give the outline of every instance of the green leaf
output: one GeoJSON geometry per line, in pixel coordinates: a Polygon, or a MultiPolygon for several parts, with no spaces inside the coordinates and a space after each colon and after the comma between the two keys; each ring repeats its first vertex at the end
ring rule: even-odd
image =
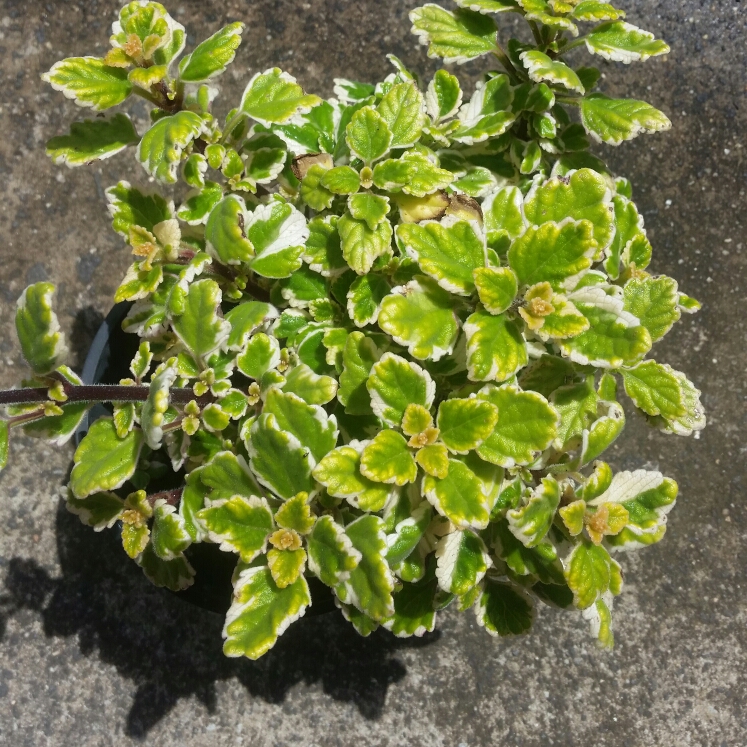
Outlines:
{"type": "Polygon", "coordinates": [[[411,11],[409,17],[413,24],[412,32],[417,35],[421,44],[429,46],[428,53],[429,58],[442,58],[447,63],[454,62],[463,63],[488,53],[496,51],[497,28],[493,20],[470,10],[459,9],[453,13],[433,4],[426,5],[411,11]]]}
{"type": "Polygon", "coordinates": [[[309,236],[305,245],[304,260],[309,264],[309,268],[325,277],[336,276],[347,270],[347,265],[342,255],[339,234],[337,230],[337,216],[317,216],[308,222],[309,236]]]}
{"type": "Polygon", "coordinates": [[[479,298],[486,310],[495,315],[503,314],[511,305],[518,292],[518,281],[514,271],[507,267],[478,267],[473,272],[473,278],[479,298]]]}
{"type": "Polygon", "coordinates": [[[332,168],[326,171],[321,179],[321,185],[326,189],[335,194],[344,195],[351,195],[357,193],[360,187],[360,176],[352,167],[344,165],[332,168]]]}
{"type": "Polygon", "coordinates": [[[384,219],[372,230],[365,220],[357,220],[347,212],[338,219],[337,227],[341,242],[342,255],[350,267],[359,275],[365,275],[370,271],[375,260],[390,249],[392,236],[392,227],[388,219],[384,219]]]}
{"type": "Polygon", "coordinates": [[[320,164],[314,164],[308,170],[301,182],[300,189],[300,195],[303,202],[314,210],[321,211],[330,208],[334,199],[334,193],[323,187],[321,183],[328,170],[326,167],[320,164]]]}
{"type": "Polygon", "coordinates": [[[683,373],[676,371],[671,372],[677,377],[682,392],[685,414],[669,419],[663,417],[653,419],[653,423],[662,431],[686,436],[705,427],[706,421],[705,414],[700,401],[700,392],[687,378],[683,373]]]}
{"type": "Polygon", "coordinates": [[[570,556],[565,563],[565,574],[567,583],[574,595],[574,605],[581,610],[587,609],[609,592],[613,595],[619,594],[622,583],[621,567],[610,556],[604,547],[584,540],[576,546],[570,556]]]}
{"type": "Polygon", "coordinates": [[[180,206],[177,212],[177,217],[183,221],[190,225],[201,225],[207,222],[208,217],[213,209],[220,201],[224,195],[222,187],[218,184],[210,181],[206,181],[206,185],[202,190],[196,191],[189,195],[180,206]]]}
{"type": "Polygon", "coordinates": [[[9,427],[8,422],[4,420],[0,420],[0,472],[7,465],[9,448],[9,427]]]}
{"type": "Polygon", "coordinates": [[[446,446],[452,453],[465,454],[478,447],[492,432],[498,421],[498,411],[490,402],[476,399],[462,399],[455,398],[445,400],[440,404],[437,419],[437,426],[440,431],[440,436],[446,446]]]}
{"type": "Polygon", "coordinates": [[[475,609],[478,624],[483,627],[490,634],[494,636],[519,635],[530,631],[534,618],[534,607],[528,594],[516,586],[491,580],[487,580],[478,599],[475,609]]]}
{"type": "Polygon", "coordinates": [[[560,422],[554,446],[558,450],[564,449],[570,440],[580,435],[590,427],[597,414],[598,397],[590,377],[583,383],[563,386],[555,390],[552,394],[551,400],[553,406],[560,415],[560,422]]]}
{"type": "MultiPolygon", "coordinates": [[[[422,501],[408,516],[395,525],[393,533],[387,536],[387,561],[392,567],[404,560],[414,551],[430,524],[433,514],[430,504],[426,501],[422,501]]],[[[409,504],[409,496],[404,499],[409,504]]]]}
{"type": "Polygon", "coordinates": [[[222,298],[221,289],[214,280],[202,279],[191,284],[184,300],[183,312],[172,321],[174,331],[188,350],[198,357],[203,358],[224,345],[231,331],[231,324],[217,314],[222,298]]]}
{"type": "Polygon", "coordinates": [[[624,308],[640,320],[641,324],[648,329],[654,343],[666,334],[680,317],[680,311],[678,307],[678,286],[675,280],[666,276],[657,277],[633,278],[626,283],[623,290],[624,308]]]}
{"type": "Polygon", "coordinates": [[[379,313],[382,299],[391,292],[391,287],[385,278],[376,274],[370,274],[357,277],[351,285],[347,295],[347,307],[348,315],[356,326],[361,327],[376,323],[379,313]]]}
{"type": "Polygon", "coordinates": [[[374,413],[392,426],[399,426],[408,405],[413,404],[428,408],[432,405],[435,394],[435,384],[427,371],[417,364],[388,352],[373,364],[366,386],[371,397],[371,406],[374,413]]]}
{"type": "Polygon", "coordinates": [[[244,199],[237,195],[228,195],[218,202],[210,212],[205,229],[205,235],[207,252],[224,264],[235,265],[250,261],[255,253],[253,243],[245,236],[244,227],[248,216],[244,199]]]}
{"type": "Polygon", "coordinates": [[[496,248],[504,241],[508,243],[523,234],[527,225],[523,212],[523,196],[519,188],[510,186],[501,188],[487,197],[482,206],[486,231],[489,245],[496,248]]]}
{"type": "Polygon", "coordinates": [[[346,129],[346,142],[352,154],[368,165],[382,157],[388,152],[391,146],[393,135],[385,118],[370,105],[356,111],[346,129]]]}
{"type": "Polygon", "coordinates": [[[121,181],[116,185],[106,189],[106,195],[109,211],[112,217],[112,226],[114,230],[125,238],[129,238],[129,231],[132,226],[139,226],[151,232],[157,224],[173,218],[173,204],[168,203],[164,198],[157,194],[145,194],[125,181],[121,181]]]}
{"type": "Polygon", "coordinates": [[[346,527],[345,532],[355,550],[360,553],[361,559],[344,582],[336,587],[335,591],[342,602],[352,605],[376,621],[382,621],[394,614],[394,605],[392,594],[394,587],[394,579],[385,558],[387,546],[382,521],[378,516],[366,515],[357,519],[346,527]]]}
{"type": "Polygon", "coordinates": [[[361,454],[360,469],[362,475],[378,483],[395,484],[399,486],[415,481],[418,471],[417,466],[405,440],[402,435],[393,430],[383,430],[364,448],[361,454]]]}
{"type": "Polygon", "coordinates": [[[591,31],[585,38],[586,47],[590,53],[597,54],[610,61],[622,62],[628,64],[634,61],[643,61],[651,57],[669,53],[670,49],[666,43],[660,40],[656,40],[653,34],[621,21],[601,24],[591,31]]]}
{"type": "Polygon", "coordinates": [[[572,11],[571,15],[575,20],[586,21],[594,21],[615,20],[625,17],[625,13],[616,9],[612,6],[606,3],[595,0],[581,0],[572,11]]]}
{"type": "Polygon", "coordinates": [[[357,567],[363,555],[356,549],[342,527],[329,515],[323,515],[316,522],[311,532],[307,537],[308,561],[310,570],[327,586],[334,587],[348,580],[352,571],[357,567]]]}
{"type": "Polygon", "coordinates": [[[446,592],[455,594],[460,596],[469,592],[481,581],[492,564],[486,547],[483,541],[477,534],[470,530],[452,532],[441,539],[436,548],[437,567],[436,574],[440,588],[446,592]]]}
{"type": "Polygon", "coordinates": [[[151,545],[155,554],[162,560],[171,561],[180,557],[185,549],[191,544],[192,539],[185,526],[184,520],[176,511],[176,507],[169,504],[161,498],[153,506],[153,524],[151,534],[151,545]]]}
{"type": "Polygon", "coordinates": [[[56,165],[80,166],[111,157],[139,141],[139,137],[131,121],[127,115],[119,113],[108,119],[86,120],[72,123],[69,135],[57,136],[47,142],[46,151],[56,165]]]}
{"type": "Polygon", "coordinates": [[[455,0],[456,4],[461,7],[486,14],[488,13],[511,12],[517,12],[518,6],[516,0],[455,0]]]}
{"type": "Polygon", "coordinates": [[[203,133],[207,123],[197,114],[190,111],[182,111],[175,114],[158,119],[143,136],[137,148],[137,159],[149,174],[159,181],[171,184],[177,182],[177,169],[185,149],[203,133]]]}
{"type": "Polygon", "coordinates": [[[52,68],[41,76],[43,80],[51,85],[54,89],[63,93],[66,98],[74,100],[79,106],[90,107],[97,111],[101,111],[122,103],[129,95],[132,89],[126,70],[105,65],[103,59],[88,56],[64,59],[54,64],[52,68]]]}
{"type": "Polygon", "coordinates": [[[338,390],[338,383],[334,378],[323,375],[318,375],[306,364],[301,363],[286,373],[286,380],[282,387],[283,391],[295,394],[310,405],[324,405],[333,400],[338,390]]]}
{"type": "Polygon", "coordinates": [[[137,560],[147,578],[157,587],[165,587],[174,592],[182,591],[192,585],[195,571],[183,555],[167,561],[158,557],[150,543],[149,542],[137,560]]]}
{"type": "Polygon", "coordinates": [[[611,279],[618,279],[620,272],[620,263],[624,260],[626,267],[633,261],[639,270],[645,269],[648,265],[652,253],[652,249],[645,232],[643,219],[632,201],[618,194],[613,199],[615,214],[615,223],[616,229],[614,238],[608,250],[604,266],[607,273],[611,279]]]}
{"type": "Polygon", "coordinates": [[[309,503],[309,498],[308,494],[300,493],[281,505],[276,512],[274,519],[277,525],[282,528],[296,531],[302,535],[308,534],[314,526],[316,521],[316,517],[312,512],[309,503]]]}
{"type": "Polygon", "coordinates": [[[275,338],[262,333],[256,333],[246,345],[244,352],[240,354],[236,360],[238,370],[246,376],[257,381],[261,380],[264,374],[268,371],[276,368],[281,359],[280,344],[275,338]]]}
{"type": "Polygon", "coordinates": [[[373,230],[383,221],[390,210],[389,201],[387,197],[365,192],[363,193],[351,195],[348,199],[348,211],[353,218],[359,221],[365,221],[369,229],[373,230]]]}
{"type": "Polygon", "coordinates": [[[557,550],[550,542],[544,541],[532,548],[525,547],[510,531],[506,520],[495,523],[497,539],[495,545],[498,553],[512,571],[520,576],[534,576],[544,583],[565,585],[562,565],[558,558],[557,550]]]}
{"type": "Polygon", "coordinates": [[[621,370],[625,391],[637,407],[649,415],[656,416],[660,415],[668,420],[676,419],[685,414],[684,395],[675,371],[670,366],[657,363],[651,359],[631,368],[621,370]]]}
{"type": "Polygon", "coordinates": [[[76,498],[82,499],[94,493],[119,488],[134,474],[143,442],[143,431],[133,430],[123,439],[118,439],[112,418],[101,418],[94,423],[75,451],[73,468],[70,480],[70,486],[76,498]]]}
{"type": "Polygon", "coordinates": [[[255,74],[245,89],[241,102],[240,109],[257,121],[266,126],[271,124],[288,122],[294,115],[305,113],[322,101],[316,95],[304,95],[303,90],[293,77],[277,68],[271,68],[262,73],[255,74]]]}
{"type": "Polygon", "coordinates": [[[236,306],[224,315],[231,326],[231,331],[227,341],[228,350],[239,351],[244,351],[251,335],[261,326],[267,322],[278,318],[278,311],[270,304],[257,301],[247,301],[236,306]]]}
{"type": "Polygon", "coordinates": [[[391,294],[383,299],[378,321],[379,327],[401,345],[406,346],[413,357],[421,360],[426,359],[436,361],[453,351],[458,331],[457,319],[452,309],[453,305],[451,296],[433,280],[421,275],[417,275],[405,285],[393,289],[391,294]]]}
{"type": "Polygon", "coordinates": [[[520,58],[526,69],[531,80],[537,83],[546,83],[552,86],[559,86],[582,95],[586,92],[584,86],[576,73],[572,69],[562,62],[552,59],[544,53],[537,50],[532,50],[520,53],[520,58]]]}
{"type": "Polygon", "coordinates": [[[584,127],[596,142],[618,145],[624,141],[632,139],[643,133],[654,133],[670,129],[672,123],[664,114],[644,101],[629,99],[612,99],[598,93],[594,93],[581,100],[581,120],[584,127]]]}
{"type": "Polygon", "coordinates": [[[376,107],[376,111],[385,121],[392,135],[389,147],[394,148],[410,147],[419,140],[424,125],[426,121],[424,100],[415,83],[407,82],[394,85],[383,97],[376,107]]]}
{"type": "Polygon", "coordinates": [[[418,224],[414,223],[400,224],[397,228],[397,242],[401,249],[418,262],[421,269],[427,274],[436,280],[441,287],[455,294],[467,296],[474,292],[473,270],[485,266],[487,257],[483,237],[477,223],[459,220],[446,224],[430,221],[418,224]]]}
{"type": "Polygon", "coordinates": [[[245,227],[247,238],[254,247],[255,256],[250,263],[250,268],[260,276],[271,278],[287,278],[301,267],[304,245],[309,233],[304,215],[290,204],[275,201],[268,204],[260,204],[249,214],[245,227]]]}
{"type": "Polygon", "coordinates": [[[351,415],[365,415],[371,413],[370,396],[366,385],[372,366],[380,358],[381,353],[372,339],[360,332],[353,332],[347,337],[343,354],[343,370],[339,378],[340,387],[338,393],[338,398],[345,407],[346,412],[351,415]]]}
{"type": "Polygon", "coordinates": [[[462,90],[457,77],[445,70],[440,68],[435,74],[428,87],[425,99],[428,114],[436,122],[452,117],[458,110],[462,100],[462,90]]]}
{"type": "Polygon", "coordinates": [[[482,391],[477,396],[483,397],[497,408],[498,416],[497,423],[490,434],[477,449],[478,456],[490,463],[509,468],[519,465],[530,465],[556,438],[559,421],[558,413],[541,394],[534,392],[523,392],[511,385],[482,391]]]}
{"type": "Polygon", "coordinates": [[[513,98],[513,92],[508,76],[502,74],[494,75],[484,82],[479,82],[469,103],[462,106],[459,113],[459,126],[452,136],[456,141],[469,145],[485,141],[490,137],[498,137],[509,129],[516,119],[515,115],[510,109],[513,98]]]}
{"type": "Polygon", "coordinates": [[[616,368],[622,365],[634,363],[651,348],[651,337],[647,329],[639,324],[638,319],[623,309],[622,299],[615,295],[607,295],[603,289],[598,286],[590,286],[572,294],[571,299],[581,313],[589,320],[590,328],[574,338],[559,341],[560,348],[571,360],[582,365],[591,365],[602,368],[616,368]]]}
{"type": "Polygon", "coordinates": [[[473,381],[504,381],[512,376],[527,363],[526,343],[516,326],[505,314],[494,316],[481,309],[469,316],[464,325],[464,330],[467,340],[467,356],[468,378],[473,381]]]}
{"type": "Polygon", "coordinates": [[[471,528],[482,529],[487,526],[489,519],[488,497],[484,494],[482,483],[475,473],[460,461],[450,459],[447,477],[440,479],[426,474],[423,483],[423,494],[439,513],[447,518],[459,529],[471,528]]]}
{"type": "Polygon", "coordinates": [[[63,363],[68,353],[64,335],[61,331],[57,316],[53,309],[52,302],[55,292],[55,286],[47,282],[39,282],[27,287],[18,300],[15,318],[15,327],[24,358],[36,375],[43,375],[49,373],[63,363]]]}
{"type": "Polygon", "coordinates": [[[432,564],[421,579],[414,583],[404,583],[400,589],[394,593],[394,613],[392,617],[383,621],[383,626],[397,637],[421,636],[434,630],[436,617],[435,598],[438,587],[432,564]]]}
{"type": "Polygon", "coordinates": [[[532,285],[542,282],[549,282],[556,290],[574,286],[579,276],[591,266],[592,260],[597,251],[597,244],[593,237],[593,225],[588,221],[584,220],[576,222],[571,219],[567,219],[561,223],[550,222],[537,226],[530,226],[524,234],[513,242],[508,253],[508,261],[518,280],[520,285],[532,285]]]}
{"type": "Polygon", "coordinates": [[[221,551],[238,553],[243,562],[249,563],[266,550],[268,538],[274,528],[272,513],[266,499],[252,495],[248,497],[241,495],[235,495],[231,497],[207,501],[207,507],[197,511],[197,519],[204,528],[210,541],[220,544],[221,551]]]}
{"type": "Polygon", "coordinates": [[[428,157],[417,151],[412,150],[405,152],[401,158],[384,160],[376,164],[373,170],[373,182],[378,188],[391,193],[397,193],[401,191],[405,194],[420,197],[445,189],[453,182],[454,176],[451,172],[439,167],[428,157]]]}
{"type": "Polygon", "coordinates": [[[245,25],[239,21],[226,26],[196,47],[193,52],[183,58],[179,64],[179,79],[189,83],[204,81],[216,77],[225,71],[227,66],[233,62],[236,51],[241,42],[241,35],[245,25]]]}
{"type": "Polygon", "coordinates": [[[273,387],[266,396],[263,413],[273,415],[279,429],[294,436],[310,453],[317,463],[335,447],[338,434],[335,416],[328,416],[323,408],[317,405],[310,405],[294,394],[273,387]]]}
{"type": "Polygon", "coordinates": [[[533,362],[522,371],[519,377],[519,383],[523,389],[537,391],[547,398],[558,388],[574,378],[575,372],[573,365],[566,360],[558,356],[542,355],[540,359],[533,362]]]}
{"type": "Polygon", "coordinates": [[[302,617],[311,600],[307,582],[303,576],[299,576],[296,581],[283,589],[276,585],[268,568],[263,565],[242,570],[234,586],[233,602],[227,613],[223,633],[225,639],[223,651],[226,656],[233,657],[244,656],[255,661],[270,649],[291,623],[302,617]]]}
{"type": "MultiPolygon", "coordinates": [[[[124,501],[114,493],[108,492],[102,492],[94,493],[82,499],[77,499],[69,488],[66,497],[66,506],[67,510],[78,516],[83,524],[91,527],[96,531],[100,531],[106,528],[111,528],[121,517],[125,509],[124,501]]],[[[5,421],[0,421],[0,432],[5,421]]]]}
{"type": "Polygon", "coordinates": [[[304,448],[296,437],[280,429],[273,414],[262,414],[251,428],[251,437],[248,446],[251,469],[260,482],[279,496],[286,499],[291,498],[301,491],[311,494],[315,491],[315,484],[311,474],[311,464],[308,449],[304,448]]]}
{"type": "Polygon", "coordinates": [[[278,588],[283,589],[296,581],[303,572],[306,564],[307,556],[305,550],[301,548],[293,550],[281,550],[274,548],[267,553],[267,561],[273,578],[278,588]]]}
{"type": "Polygon", "coordinates": [[[560,502],[561,494],[560,487],[553,477],[546,477],[541,480],[541,485],[534,489],[526,504],[516,509],[509,510],[507,516],[510,532],[528,548],[536,547],[543,539],[549,530],[560,502]]]}
{"type": "Polygon", "coordinates": [[[611,208],[611,193],[604,176],[588,168],[582,168],[563,179],[556,177],[537,184],[528,193],[524,203],[524,212],[527,221],[537,226],[550,221],[561,222],[567,218],[571,218],[575,221],[589,220],[593,225],[593,234],[600,251],[607,247],[613,238],[615,231],[614,217],[611,208]]]}

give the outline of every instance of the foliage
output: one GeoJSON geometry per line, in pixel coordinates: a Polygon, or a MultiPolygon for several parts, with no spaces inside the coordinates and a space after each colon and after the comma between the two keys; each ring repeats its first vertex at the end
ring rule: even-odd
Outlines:
{"type": "Polygon", "coordinates": [[[139,135],[126,113],[80,121],[48,144],[51,158],[72,168],[131,148],[147,174],[163,186],[163,196],[122,182],[106,191],[114,226],[135,255],[115,299],[133,302],[123,328],[142,340],[129,377],[105,397],[86,386],[64,365],[66,350],[48,282],[29,287],[20,299],[16,327],[33,375],[27,401],[16,397],[0,424],[0,466],[5,462],[14,427],[64,443],[97,398],[114,402],[113,416],[95,422],[76,450],[67,506],[97,531],[121,522],[124,548],[154,583],[178,590],[192,583],[189,545],[209,541],[236,555],[233,598],[224,629],[226,655],[258,658],[313,603],[306,578],[314,576],[331,588],[343,613],[364,636],[381,624],[399,636],[424,634],[444,606],[474,607],[479,624],[492,636],[527,632],[539,603],[578,608],[603,646],[611,646],[610,612],[623,580],[614,554],[660,541],[677,494],[676,483],[655,471],[614,472],[599,458],[625,426],[617,382],[653,426],[684,436],[705,426],[698,391],[685,375],[648,357],[653,344],[698,303],[679,292],[673,279],[648,273],[652,250],[628,184],[588,151],[589,139],[614,144],[670,126],[666,116],[643,101],[612,99],[595,90],[600,70],[574,67],[566,54],[580,45],[604,60],[632,62],[668,52],[666,44],[622,20],[624,14],[606,3],[542,0],[460,0],[454,12],[431,4],[410,13],[414,31],[431,56],[458,63],[486,56],[494,66],[467,97],[455,75],[441,68],[426,85],[391,55],[394,71],[376,86],[338,79],[331,100],[307,94],[292,76],[276,68],[255,74],[225,122],[213,115],[214,81],[233,60],[244,25],[233,22],[183,56],[185,31],[157,2],[132,2],[120,11],[106,56],[64,59],[42,77],[74,102],[101,112],[138,95],[153,105],[150,128],[139,135]],[[505,12],[525,18],[535,42],[499,45],[497,22],[505,12]],[[169,470],[183,487],[165,494],[147,490],[169,470]],[[179,182],[190,190],[176,206],[168,186],[179,182]]]}

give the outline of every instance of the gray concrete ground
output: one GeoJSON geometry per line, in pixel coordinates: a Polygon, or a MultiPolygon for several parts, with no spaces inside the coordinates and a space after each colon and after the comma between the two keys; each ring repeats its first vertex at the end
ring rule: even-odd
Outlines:
{"type": "MultiPolygon", "coordinates": [[[[479,747],[495,745],[736,746],[747,744],[745,624],[747,620],[745,477],[745,214],[747,105],[744,2],[695,0],[628,0],[628,20],[663,35],[674,46],[670,58],[632,66],[606,65],[606,92],[647,98],[671,115],[672,133],[640,138],[609,155],[617,171],[631,178],[655,248],[654,270],[675,276],[685,291],[704,301],[704,312],[683,322],[659,345],[657,357],[691,374],[702,388],[710,424],[699,440],[664,437],[633,420],[610,458],[616,468],[657,467],[679,479],[682,492],[663,543],[626,561],[626,589],[615,609],[617,646],[613,654],[597,652],[578,616],[543,610],[531,637],[507,641],[489,639],[468,614],[445,613],[436,635],[404,643],[382,632],[364,641],[335,616],[305,621],[288,632],[274,651],[255,664],[221,657],[220,621],[150,587],[137,569],[124,562],[112,534],[95,535],[58,507],[54,494],[70,463],[71,451],[23,441],[15,450],[12,467],[0,477],[0,743],[4,745],[278,745],[445,745],[479,747]]],[[[130,258],[105,214],[103,189],[121,177],[143,180],[126,157],[76,171],[55,168],[45,157],[42,144],[80,112],[39,81],[39,74],[63,56],[103,53],[116,0],[1,0],[0,5],[0,171],[3,194],[0,211],[0,385],[11,385],[24,373],[11,328],[15,300],[27,282],[48,278],[58,283],[62,324],[71,335],[79,362],[130,258]]],[[[373,80],[389,72],[383,53],[393,51],[420,73],[434,68],[410,35],[406,14],[415,1],[181,0],[170,5],[191,33],[209,33],[231,19],[249,23],[238,61],[224,82],[224,101],[237,95],[252,72],[279,64],[315,91],[329,95],[333,76],[373,80]]],[[[476,75],[479,64],[460,69],[460,75],[476,75]]]]}

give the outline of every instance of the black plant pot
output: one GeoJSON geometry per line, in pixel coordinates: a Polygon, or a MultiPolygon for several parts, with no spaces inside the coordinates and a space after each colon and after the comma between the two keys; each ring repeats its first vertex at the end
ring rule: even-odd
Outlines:
{"type": "MultiPolygon", "coordinates": [[[[139,337],[122,331],[121,324],[133,304],[123,301],[113,307],[99,329],[91,345],[83,367],[82,378],[85,384],[118,384],[121,379],[130,376],[129,365],[139,345],[139,337]]],[[[230,605],[232,593],[231,579],[236,563],[236,556],[219,550],[217,545],[209,543],[200,543],[190,546],[185,553],[196,573],[193,585],[181,592],[171,592],[186,602],[218,614],[225,614],[230,605]]],[[[335,610],[334,598],[330,589],[315,577],[307,577],[313,603],[306,611],[306,616],[325,614],[335,610]]],[[[75,444],[79,443],[93,422],[99,418],[111,414],[111,407],[98,403],[85,416],[75,435],[75,444]]]]}

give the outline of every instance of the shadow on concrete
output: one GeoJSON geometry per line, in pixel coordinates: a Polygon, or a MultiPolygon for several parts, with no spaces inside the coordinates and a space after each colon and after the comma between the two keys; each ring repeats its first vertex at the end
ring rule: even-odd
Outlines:
{"type": "Polygon", "coordinates": [[[4,636],[9,617],[25,609],[41,615],[47,637],[77,636],[80,651],[116,667],[120,675],[135,682],[137,689],[126,723],[126,734],[141,739],[183,698],[194,696],[212,713],[216,705],[216,682],[236,677],[252,696],[279,705],[296,684],[320,684],[328,697],[355,705],[364,718],[377,719],[383,711],[388,686],[404,678],[407,669],[396,655],[400,649],[426,646],[438,639],[438,632],[418,639],[399,639],[382,630],[362,639],[337,611],[313,618],[302,618],[283,635],[274,648],[257,662],[225,658],[222,652],[222,617],[192,606],[162,590],[154,588],[124,554],[116,531],[96,533],[84,526],[60,504],[57,515],[57,542],[62,576],[55,579],[33,561],[16,557],[9,562],[4,593],[0,594],[0,637],[4,636]]]}

